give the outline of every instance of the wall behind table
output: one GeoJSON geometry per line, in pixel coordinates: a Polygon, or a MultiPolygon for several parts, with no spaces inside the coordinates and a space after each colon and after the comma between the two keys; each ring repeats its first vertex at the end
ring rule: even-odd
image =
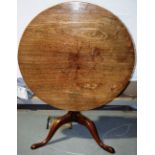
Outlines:
{"type": "MultiPolygon", "coordinates": [[[[84,2],[90,2],[90,3],[98,5],[105,8],[109,10],[119,17],[121,19],[128,29],[132,37],[135,44],[135,48],[137,46],[136,44],[137,38],[136,34],[137,34],[136,30],[137,26],[137,1],[135,0],[82,0],[84,2]]],[[[47,8],[56,4],[68,1],[72,1],[70,0],[18,0],[18,14],[17,12],[18,18],[17,17],[18,27],[18,45],[20,40],[20,39],[24,30],[31,20],[39,13],[47,8]]],[[[136,81],[137,79],[137,72],[135,67],[135,70],[132,76],[131,81],[136,81]]],[[[17,77],[22,77],[21,72],[20,74],[19,66],[17,66],[17,77]]],[[[82,1],[81,0],[77,0],[80,1],[82,1]]],[[[75,0],[71,0],[73,1],[75,0]]]]}

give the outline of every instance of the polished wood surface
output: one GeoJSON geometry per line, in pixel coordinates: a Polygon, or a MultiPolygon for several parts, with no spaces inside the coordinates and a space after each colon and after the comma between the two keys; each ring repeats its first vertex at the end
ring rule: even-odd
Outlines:
{"type": "Polygon", "coordinates": [[[79,111],[91,109],[98,107],[107,103],[117,96],[124,88],[130,79],[134,64],[134,48],[131,37],[123,23],[114,15],[110,12],[98,6],[92,4],[80,2],[66,2],[47,9],[34,18],[27,27],[20,41],[18,58],[19,62],[19,66],[24,79],[30,89],[42,100],[48,104],[58,108],[73,111],[79,111]]]}
{"type": "Polygon", "coordinates": [[[115,153],[114,147],[113,149],[112,147],[105,144],[104,144],[100,138],[95,125],[91,120],[83,115],[79,112],[68,112],[68,113],[61,117],[58,117],[53,120],[53,123],[47,136],[44,140],[38,143],[33,144],[31,147],[31,149],[36,149],[45,145],[49,142],[55,133],[59,128],[60,127],[65,124],[71,122],[76,122],[80,124],[85,126],[90,132],[94,139],[100,147],[107,151],[111,153],[115,153]]]}

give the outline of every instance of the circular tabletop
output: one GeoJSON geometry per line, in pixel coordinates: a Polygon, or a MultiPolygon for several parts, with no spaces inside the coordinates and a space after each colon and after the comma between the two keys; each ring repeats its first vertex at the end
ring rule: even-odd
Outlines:
{"type": "Polygon", "coordinates": [[[62,109],[73,111],[79,111],[92,109],[98,107],[107,103],[113,99],[122,91],[129,81],[134,65],[134,48],[132,40],[125,26],[115,15],[103,8],[92,4],[81,2],[66,2],[50,8],[42,12],[31,21],[24,32],[20,42],[18,56],[19,66],[24,79],[29,88],[42,100],[52,106],[62,109]]]}

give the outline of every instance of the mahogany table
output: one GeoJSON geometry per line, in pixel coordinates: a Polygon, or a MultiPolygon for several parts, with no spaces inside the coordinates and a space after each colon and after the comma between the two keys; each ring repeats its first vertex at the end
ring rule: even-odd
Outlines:
{"type": "Polygon", "coordinates": [[[113,148],[103,143],[99,137],[94,123],[79,112],[82,111],[92,109],[106,104],[117,96],[125,87],[130,79],[134,64],[134,46],[131,37],[123,23],[114,15],[105,9],[92,4],[81,2],[66,2],[50,8],[42,12],[31,21],[24,32],[20,42],[18,56],[19,66],[24,79],[30,89],[42,100],[48,104],[55,107],[69,111],[67,114],[62,117],[56,118],[53,122],[47,138],[41,142],[30,146],[33,150],[48,143],[51,138],[59,127],[64,124],[73,121],[77,122],[87,127],[99,146],[100,146],[107,151],[113,153],[115,152],[113,148]]]}

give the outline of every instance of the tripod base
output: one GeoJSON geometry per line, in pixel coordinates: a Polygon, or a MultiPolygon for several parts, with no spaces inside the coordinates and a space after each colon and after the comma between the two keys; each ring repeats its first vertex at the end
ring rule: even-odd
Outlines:
{"type": "Polygon", "coordinates": [[[52,137],[54,135],[58,128],[64,124],[71,122],[76,122],[87,127],[93,137],[99,146],[105,150],[111,153],[115,153],[115,151],[112,147],[107,145],[102,142],[99,136],[95,125],[91,120],[84,116],[79,112],[75,112],[69,111],[68,113],[61,117],[58,117],[54,119],[51,127],[47,137],[42,141],[39,143],[33,144],[31,147],[31,149],[36,149],[43,146],[47,144],[52,137]]]}

